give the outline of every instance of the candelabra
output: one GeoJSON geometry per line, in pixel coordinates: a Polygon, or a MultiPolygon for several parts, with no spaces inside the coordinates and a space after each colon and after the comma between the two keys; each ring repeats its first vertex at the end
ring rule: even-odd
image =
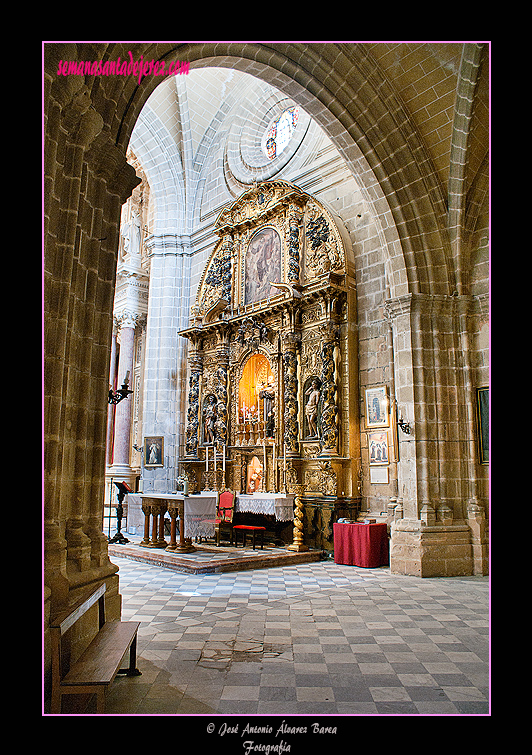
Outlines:
{"type": "Polygon", "coordinates": [[[119,491],[117,495],[118,503],[116,508],[117,524],[117,531],[114,537],[108,541],[111,544],[126,544],[130,542],[121,532],[121,524],[123,516],[123,507],[122,503],[126,494],[133,491],[125,482],[114,482],[119,491]]]}
{"type": "Polygon", "coordinates": [[[117,404],[134,392],[128,388],[129,382],[129,376],[130,372],[127,371],[124,381],[120,389],[115,392],[113,392],[112,388],[109,389],[108,400],[108,404],[117,404]]]}

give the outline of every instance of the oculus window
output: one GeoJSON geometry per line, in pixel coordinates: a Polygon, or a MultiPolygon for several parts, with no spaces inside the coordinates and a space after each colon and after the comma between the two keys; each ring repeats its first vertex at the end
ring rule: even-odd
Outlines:
{"type": "Polygon", "coordinates": [[[287,146],[291,138],[297,124],[299,116],[299,106],[294,106],[284,110],[270,125],[263,140],[263,150],[269,159],[272,160],[283,152],[287,146]]]}

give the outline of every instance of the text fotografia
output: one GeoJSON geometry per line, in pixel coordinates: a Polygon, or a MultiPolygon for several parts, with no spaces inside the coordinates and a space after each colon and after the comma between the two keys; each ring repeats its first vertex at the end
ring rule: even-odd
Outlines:
{"type": "Polygon", "coordinates": [[[57,76],[77,75],[122,76],[137,76],[139,83],[145,76],[160,76],[185,75],[189,73],[190,61],[172,61],[168,62],[161,60],[145,60],[141,54],[140,60],[133,60],[132,52],[128,51],[129,60],[119,58],[115,61],[59,61],[57,76]]]}
{"type": "Polygon", "coordinates": [[[215,733],[219,736],[236,735],[241,738],[244,755],[251,755],[256,752],[264,753],[268,755],[278,755],[291,752],[291,744],[282,739],[274,744],[258,742],[249,737],[260,735],[270,735],[277,739],[281,736],[316,735],[337,735],[337,726],[324,726],[316,722],[302,726],[294,726],[287,724],[284,719],[279,726],[265,725],[253,725],[248,723],[240,729],[239,723],[231,724],[223,723],[217,727],[212,723],[208,724],[207,733],[215,733]]]}

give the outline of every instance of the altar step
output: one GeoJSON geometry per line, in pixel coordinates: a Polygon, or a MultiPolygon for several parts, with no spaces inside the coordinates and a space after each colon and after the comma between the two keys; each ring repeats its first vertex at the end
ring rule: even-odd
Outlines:
{"type": "Polygon", "coordinates": [[[327,558],[327,552],[320,550],[311,550],[299,553],[292,552],[284,548],[265,546],[262,550],[258,548],[254,551],[250,548],[218,547],[205,544],[194,544],[195,551],[188,553],[177,553],[157,548],[148,548],[140,546],[139,542],[132,542],[131,536],[125,533],[130,542],[126,544],[109,544],[109,553],[111,557],[115,556],[191,574],[205,574],[279,567],[315,562],[327,558]]]}

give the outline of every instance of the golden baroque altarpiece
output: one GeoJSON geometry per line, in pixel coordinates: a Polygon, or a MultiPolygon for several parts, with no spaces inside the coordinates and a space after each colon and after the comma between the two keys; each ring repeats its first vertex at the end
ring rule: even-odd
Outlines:
{"type": "Polygon", "coordinates": [[[214,228],[219,238],[204,271],[191,312],[191,326],[180,334],[189,340],[189,383],[185,456],[181,461],[182,477],[188,480],[189,491],[229,489],[241,493],[296,493],[302,503],[304,541],[311,547],[332,549],[332,524],[340,516],[356,518],[360,502],[360,464],[356,324],[356,296],[354,272],[349,261],[349,238],[339,222],[314,198],[288,182],[274,181],[254,185],[219,215],[214,228]]]}

